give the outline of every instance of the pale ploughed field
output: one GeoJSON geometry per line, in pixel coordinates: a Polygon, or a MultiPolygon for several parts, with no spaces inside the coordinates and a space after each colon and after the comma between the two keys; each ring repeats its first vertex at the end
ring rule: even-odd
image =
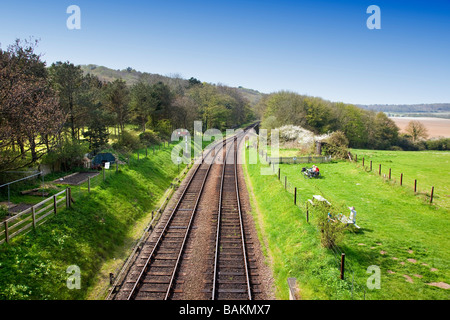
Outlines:
{"type": "Polygon", "coordinates": [[[405,133],[405,129],[410,121],[414,120],[419,121],[425,125],[428,130],[429,138],[434,138],[441,137],[450,138],[450,119],[437,118],[415,117],[390,117],[396,124],[400,129],[400,133],[405,133]]]}

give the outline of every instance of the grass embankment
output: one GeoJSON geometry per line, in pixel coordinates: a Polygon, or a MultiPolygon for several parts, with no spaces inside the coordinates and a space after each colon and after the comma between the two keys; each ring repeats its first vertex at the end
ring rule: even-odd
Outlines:
{"type": "MultiPolygon", "coordinates": [[[[131,244],[140,237],[153,209],[157,206],[166,190],[178,173],[178,168],[171,160],[171,148],[165,148],[146,158],[141,158],[138,163],[136,153],[132,157],[130,167],[122,166],[120,171],[109,176],[107,180],[93,187],[91,193],[79,192],[74,205],[69,209],[64,209],[41,226],[25,235],[14,238],[10,244],[0,245],[0,299],[102,299],[109,272],[114,272],[126,258],[131,244]],[[81,273],[81,288],[69,290],[66,284],[68,277],[73,275],[66,272],[67,268],[72,265],[79,266],[81,273]]],[[[180,165],[180,170],[186,165],[180,165]]]]}
{"type": "MultiPolygon", "coordinates": [[[[440,282],[450,284],[449,263],[450,255],[448,231],[450,227],[449,211],[445,206],[444,193],[435,199],[435,205],[429,205],[426,195],[414,193],[410,187],[403,187],[384,180],[376,174],[365,172],[361,167],[349,162],[319,164],[322,175],[321,179],[304,179],[299,171],[310,164],[281,165],[281,183],[276,176],[260,176],[261,164],[246,166],[255,192],[255,197],[262,216],[263,229],[261,233],[266,238],[274,263],[273,268],[280,298],[285,298],[287,294],[286,277],[298,277],[304,299],[335,299],[348,298],[351,289],[349,276],[354,278],[353,298],[382,299],[448,299],[448,290],[428,284],[440,282]],[[333,204],[332,213],[337,214],[337,207],[348,217],[348,206],[355,206],[357,211],[357,224],[362,228],[357,231],[350,229],[346,231],[344,240],[339,247],[346,255],[346,265],[354,272],[347,274],[345,282],[338,280],[335,252],[321,248],[312,208],[311,224],[305,223],[305,202],[314,195],[322,195],[333,204]],[[368,290],[366,282],[371,274],[365,273],[372,264],[381,268],[381,289],[368,290]],[[299,208],[293,205],[293,195],[284,190],[284,176],[288,177],[289,185],[297,187],[299,208]]],[[[430,172],[434,175],[449,171],[448,157],[442,160],[443,153],[436,153],[437,160],[433,158],[434,154],[410,153],[405,157],[389,157],[393,168],[406,166],[404,173],[424,179],[431,168],[419,164],[426,156],[427,162],[439,161],[440,165],[430,172]]],[[[357,151],[359,159],[362,152],[357,151]]]]}

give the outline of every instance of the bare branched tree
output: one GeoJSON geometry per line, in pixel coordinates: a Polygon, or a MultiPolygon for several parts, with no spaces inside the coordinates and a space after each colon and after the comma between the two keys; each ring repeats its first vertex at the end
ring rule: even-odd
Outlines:
{"type": "Polygon", "coordinates": [[[419,140],[428,138],[428,131],[424,124],[419,121],[415,120],[409,122],[405,130],[412,138],[413,142],[417,142],[419,140]]]}

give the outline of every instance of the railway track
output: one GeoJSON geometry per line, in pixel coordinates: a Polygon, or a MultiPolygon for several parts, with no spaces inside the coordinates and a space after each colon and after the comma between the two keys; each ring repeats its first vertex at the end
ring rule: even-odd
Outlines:
{"type": "Polygon", "coordinates": [[[238,165],[236,159],[238,136],[223,140],[204,155],[203,162],[196,167],[174,208],[163,225],[158,237],[150,238],[142,245],[141,253],[128,277],[123,282],[117,295],[112,299],[141,300],[166,300],[172,297],[181,262],[185,253],[187,241],[191,231],[193,222],[209,173],[217,158],[224,160],[223,169],[220,197],[220,217],[217,232],[220,241],[217,247],[217,263],[214,267],[215,274],[211,299],[252,299],[248,271],[244,271],[243,266],[238,266],[237,261],[247,261],[237,258],[237,251],[243,251],[245,256],[245,242],[240,245],[232,243],[235,232],[239,229],[241,241],[245,241],[242,224],[242,215],[237,221],[234,213],[241,213],[236,169],[238,165]],[[243,289],[241,282],[243,271],[246,275],[247,289],[246,294],[242,294],[243,289]],[[238,229],[233,228],[232,224],[236,224],[238,229]],[[230,282],[230,276],[235,280],[230,282]],[[221,147],[222,152],[216,150],[221,147]]]}
{"type": "Polygon", "coordinates": [[[252,292],[248,262],[243,220],[239,193],[239,189],[237,169],[237,163],[238,141],[236,136],[231,146],[226,152],[225,159],[222,170],[219,205],[218,211],[217,222],[215,246],[214,269],[211,300],[225,299],[230,300],[245,299],[252,300],[252,292]]]}

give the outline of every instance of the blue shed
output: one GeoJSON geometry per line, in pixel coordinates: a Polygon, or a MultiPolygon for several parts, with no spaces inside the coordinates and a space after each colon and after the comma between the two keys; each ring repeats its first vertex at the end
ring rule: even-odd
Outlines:
{"type": "Polygon", "coordinates": [[[106,162],[111,162],[109,163],[114,164],[116,159],[115,158],[111,153],[98,153],[93,160],[93,164],[94,166],[98,165],[102,165],[106,162]]]}

